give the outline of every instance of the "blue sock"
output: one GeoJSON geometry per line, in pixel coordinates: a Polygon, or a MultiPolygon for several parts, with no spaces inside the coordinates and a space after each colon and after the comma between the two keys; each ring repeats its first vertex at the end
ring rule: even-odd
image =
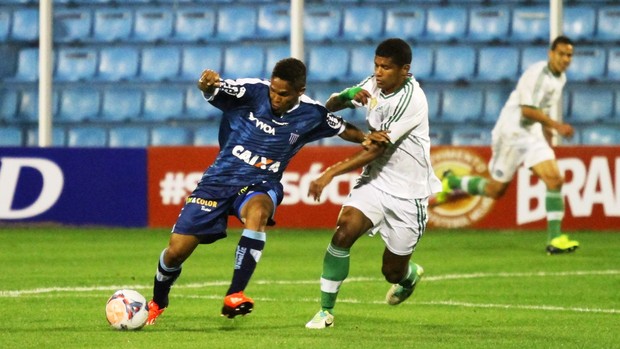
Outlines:
{"type": "Polygon", "coordinates": [[[235,253],[235,265],[231,284],[226,294],[228,295],[242,291],[246,288],[253,273],[262,254],[266,239],[266,233],[253,231],[254,230],[244,229],[235,253]]]}
{"type": "Polygon", "coordinates": [[[171,268],[166,266],[163,261],[166,250],[164,248],[160,256],[156,275],[154,279],[153,296],[154,302],[161,308],[167,307],[169,302],[168,296],[172,286],[181,273],[181,266],[171,268]]]}

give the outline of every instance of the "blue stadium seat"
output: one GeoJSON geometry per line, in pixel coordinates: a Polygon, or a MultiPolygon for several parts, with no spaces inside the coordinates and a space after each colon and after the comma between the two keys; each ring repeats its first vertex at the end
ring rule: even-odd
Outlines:
{"type": "Polygon", "coordinates": [[[303,26],[304,28],[305,40],[312,41],[327,41],[336,39],[340,37],[340,31],[342,20],[342,13],[340,9],[328,6],[307,6],[304,11],[304,21],[303,26]]]}
{"type": "Polygon", "coordinates": [[[574,6],[564,8],[563,27],[563,33],[574,41],[585,40],[591,40],[594,35],[596,24],[596,14],[595,9],[590,6],[574,6]]]}
{"type": "Polygon", "coordinates": [[[491,130],[486,128],[476,127],[460,127],[452,130],[451,135],[451,144],[455,146],[480,145],[491,145],[491,130]]]}
{"type": "Polygon", "coordinates": [[[67,145],[70,147],[105,147],[107,144],[107,134],[105,128],[95,127],[91,127],[87,127],[69,128],[67,138],[67,145]]]}
{"type": "Polygon", "coordinates": [[[608,50],[607,71],[607,77],[609,80],[620,81],[620,48],[611,48],[608,50]]]}
{"type": "Polygon", "coordinates": [[[144,42],[152,42],[164,40],[171,38],[173,26],[173,12],[166,8],[140,7],[135,10],[134,19],[134,26],[132,38],[134,40],[144,42]]]}
{"type": "Polygon", "coordinates": [[[133,79],[137,76],[139,61],[139,53],[137,48],[126,46],[124,47],[108,46],[101,49],[98,72],[98,78],[102,80],[115,81],[133,79]]]}
{"type": "Polygon", "coordinates": [[[257,11],[255,6],[223,6],[219,8],[218,15],[216,37],[220,40],[233,42],[234,41],[253,38],[256,36],[257,24],[257,11]]]}
{"type": "Polygon", "coordinates": [[[576,123],[588,123],[604,121],[608,121],[612,118],[614,97],[612,90],[600,88],[589,88],[577,89],[572,92],[571,99],[571,109],[570,121],[576,123]]]}
{"type": "Polygon", "coordinates": [[[221,47],[213,45],[204,45],[202,46],[185,46],[182,50],[181,69],[180,78],[184,80],[189,80],[194,81],[198,80],[205,69],[212,69],[218,72],[220,72],[222,68],[222,51],[221,47]]]}
{"type": "Polygon", "coordinates": [[[22,146],[23,140],[22,131],[20,127],[10,126],[0,126],[0,146],[12,146],[17,147],[22,146]]]}
{"type": "Polygon", "coordinates": [[[83,42],[90,38],[91,34],[92,20],[92,14],[90,9],[75,9],[59,8],[54,11],[53,18],[53,33],[54,41],[63,43],[72,42],[83,42]]]}
{"type": "Polygon", "coordinates": [[[426,13],[425,9],[409,6],[386,7],[386,17],[384,33],[384,37],[400,37],[406,40],[419,40],[424,34],[425,29],[426,13]]]}
{"type": "Polygon", "coordinates": [[[585,145],[616,145],[620,144],[620,129],[607,126],[590,126],[583,129],[581,133],[581,143],[585,145]]]}
{"type": "Polygon", "coordinates": [[[611,41],[620,41],[620,6],[603,6],[598,9],[598,16],[596,36],[596,40],[611,41]]]}
{"type": "Polygon", "coordinates": [[[345,48],[341,46],[311,46],[307,52],[308,80],[314,82],[320,81],[325,82],[336,81],[345,79],[348,73],[349,51],[345,48]]]}
{"type": "Polygon", "coordinates": [[[290,5],[286,4],[269,4],[260,6],[258,10],[257,31],[258,37],[262,39],[276,39],[283,40],[288,38],[290,34],[290,5]]]}
{"type": "Polygon", "coordinates": [[[38,48],[24,48],[19,51],[17,62],[17,69],[14,79],[20,81],[34,81],[38,80],[39,75],[38,66],[39,52],[38,48]]]}
{"type": "Polygon", "coordinates": [[[133,147],[144,148],[148,146],[149,142],[149,133],[147,128],[143,127],[124,127],[120,128],[111,128],[109,132],[109,147],[133,147]]]}
{"type": "Polygon", "coordinates": [[[57,67],[55,75],[55,79],[58,81],[76,81],[85,80],[93,78],[96,74],[98,62],[97,61],[98,55],[96,49],[86,48],[71,48],[63,47],[58,50],[57,67]]]}
{"type": "Polygon", "coordinates": [[[171,87],[158,87],[145,90],[144,95],[144,103],[143,116],[145,120],[152,121],[162,121],[177,118],[183,115],[184,93],[182,89],[171,87]]]}
{"type": "Polygon", "coordinates": [[[431,78],[433,74],[434,53],[432,47],[421,46],[413,47],[412,58],[411,71],[415,78],[419,80],[423,80],[431,78]]]}
{"type": "Polygon", "coordinates": [[[161,126],[151,129],[151,146],[165,146],[182,145],[186,145],[190,144],[190,135],[188,130],[182,127],[161,126]]]}
{"type": "Polygon", "coordinates": [[[605,74],[606,52],[605,48],[591,47],[577,47],[574,51],[573,56],[573,60],[570,67],[566,72],[567,77],[569,81],[595,81],[603,79],[605,74]]]}
{"type": "Polygon", "coordinates": [[[170,80],[178,77],[181,57],[180,51],[178,46],[156,46],[152,47],[146,47],[142,49],[140,68],[140,78],[145,80],[158,81],[170,80]]]}
{"type": "Polygon", "coordinates": [[[384,15],[382,7],[372,6],[356,6],[354,7],[345,7],[343,11],[343,21],[342,38],[346,40],[353,41],[367,40],[374,41],[378,40],[383,35],[383,19],[384,15]]]}
{"type": "Polygon", "coordinates": [[[128,40],[131,34],[133,23],[133,12],[128,8],[111,8],[104,7],[94,9],[93,39],[96,41],[103,42],[111,42],[128,40]]]}
{"type": "Polygon", "coordinates": [[[373,74],[375,53],[376,45],[357,45],[352,47],[350,53],[351,56],[350,61],[350,71],[348,75],[348,79],[357,83],[369,76],[373,74]]]}
{"type": "Polygon", "coordinates": [[[208,126],[204,126],[197,128],[194,132],[194,140],[193,144],[197,146],[212,146],[219,145],[218,137],[219,131],[219,125],[215,123],[208,126]]]}
{"type": "Polygon", "coordinates": [[[512,33],[511,38],[521,42],[547,42],[549,38],[549,21],[550,19],[548,7],[537,6],[535,7],[517,7],[513,8],[512,17],[512,33]]]}
{"type": "MultiPolygon", "coordinates": [[[[60,127],[52,127],[52,141],[51,145],[55,147],[62,147],[66,145],[66,134],[64,129],[60,127]]],[[[37,128],[32,128],[27,130],[26,139],[26,146],[38,146],[39,142],[38,138],[39,134],[38,126],[37,128]]]]}
{"type": "Polygon", "coordinates": [[[74,87],[68,87],[61,91],[59,116],[58,121],[67,122],[81,122],[87,120],[93,120],[98,117],[100,108],[100,91],[93,88],[82,86],[78,86],[74,87]]]}
{"type": "Polygon", "coordinates": [[[425,88],[424,91],[427,99],[429,120],[436,120],[439,116],[441,96],[441,91],[437,88],[425,88]]]}
{"type": "Polygon", "coordinates": [[[540,61],[548,61],[548,48],[544,46],[532,46],[530,47],[526,47],[522,49],[521,54],[521,63],[519,73],[520,74],[528,68],[533,64],[540,61]]]}
{"type": "Polygon", "coordinates": [[[616,88],[615,93],[615,104],[614,102],[615,108],[613,119],[609,120],[615,123],[620,123],[620,88],[616,88]]]}
{"type": "Polygon", "coordinates": [[[508,99],[511,92],[508,88],[490,88],[485,91],[484,106],[482,117],[481,121],[486,124],[491,125],[495,124],[500,114],[501,110],[508,99]]]}
{"type": "Polygon", "coordinates": [[[439,127],[432,125],[429,131],[429,135],[431,142],[432,146],[439,145],[443,145],[447,143],[447,132],[443,127],[439,127]]]}
{"type": "Polygon", "coordinates": [[[465,46],[445,46],[439,47],[435,50],[436,57],[435,60],[435,68],[433,78],[442,81],[454,81],[463,80],[468,81],[473,78],[476,65],[476,53],[474,48],[465,46]]]}
{"type": "Polygon", "coordinates": [[[441,105],[442,105],[441,120],[445,122],[457,123],[461,124],[470,121],[477,121],[482,114],[483,102],[483,94],[481,90],[470,88],[464,89],[448,88],[443,90],[441,105]]]}
{"type": "Polygon", "coordinates": [[[217,117],[221,115],[221,111],[209,103],[203,96],[202,92],[193,86],[187,89],[185,95],[185,104],[184,115],[189,118],[195,119],[199,119],[204,120],[217,117]]]}
{"type": "Polygon", "coordinates": [[[520,51],[516,47],[495,47],[490,46],[480,48],[479,53],[477,79],[488,81],[514,80],[518,78],[519,60],[520,51]]]}
{"type": "Polygon", "coordinates": [[[450,41],[455,40],[457,41],[464,38],[467,28],[467,9],[463,7],[430,7],[427,11],[426,38],[435,41],[450,41]]]}
{"type": "Polygon", "coordinates": [[[39,39],[39,18],[38,9],[34,8],[20,8],[13,11],[11,35],[12,40],[19,41],[34,41],[39,39]]]}
{"type": "Polygon", "coordinates": [[[209,8],[199,7],[193,8],[179,8],[176,15],[175,26],[173,37],[174,40],[193,42],[200,41],[207,41],[213,39],[215,35],[216,12],[209,8]]]}
{"type": "Polygon", "coordinates": [[[135,121],[139,120],[142,111],[143,93],[141,88],[122,87],[114,86],[103,90],[102,106],[101,111],[101,117],[102,121],[135,121]]]}
{"type": "Polygon", "coordinates": [[[224,59],[223,74],[219,74],[226,78],[262,78],[266,75],[271,75],[269,74],[264,74],[264,66],[265,54],[262,47],[254,46],[233,46],[231,47],[227,47],[224,52],[224,59]]]}
{"type": "Polygon", "coordinates": [[[10,30],[11,22],[11,13],[8,9],[2,8],[0,8],[0,42],[4,42],[8,40],[10,30]]]}
{"type": "Polygon", "coordinates": [[[11,122],[15,120],[17,114],[18,96],[18,91],[13,89],[0,89],[0,123],[5,122],[11,122]]]}
{"type": "MultiPolygon", "coordinates": [[[[18,116],[21,120],[28,121],[38,121],[38,92],[36,88],[23,89],[19,95],[18,106],[18,116]]],[[[59,107],[59,94],[57,90],[54,90],[52,100],[52,111],[53,115],[57,115],[59,107]]]]}
{"type": "Polygon", "coordinates": [[[470,7],[469,14],[468,39],[478,42],[489,42],[498,41],[502,42],[507,40],[510,27],[510,11],[508,7],[493,6],[495,7],[470,7]]]}
{"type": "Polygon", "coordinates": [[[279,45],[271,45],[266,47],[265,67],[265,71],[264,73],[266,77],[269,77],[276,63],[280,60],[291,56],[290,45],[283,45],[277,44],[279,45]]]}

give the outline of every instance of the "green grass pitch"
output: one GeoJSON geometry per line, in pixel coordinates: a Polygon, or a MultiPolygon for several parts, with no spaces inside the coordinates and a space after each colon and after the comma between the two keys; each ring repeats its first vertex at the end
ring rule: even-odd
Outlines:
{"type": "Polygon", "coordinates": [[[322,330],[308,330],[303,326],[319,309],[319,284],[323,255],[332,233],[325,230],[304,231],[274,230],[268,233],[267,245],[253,279],[246,293],[256,301],[254,312],[248,316],[231,320],[219,316],[223,297],[232,274],[234,251],[240,231],[232,230],[228,238],[211,245],[200,246],[185,264],[183,274],[171,292],[171,304],[155,325],[133,332],[115,331],[108,326],[104,312],[106,299],[118,288],[135,288],[149,299],[158,256],[167,243],[167,230],[136,229],[76,228],[48,226],[15,227],[8,225],[0,228],[0,348],[403,348],[620,348],[620,234],[616,232],[577,232],[570,235],[581,242],[581,249],[570,255],[547,256],[544,252],[545,233],[517,231],[428,230],[418,246],[413,259],[425,268],[426,274],[412,298],[399,306],[389,306],[383,301],[389,286],[381,277],[380,266],[383,244],[379,237],[362,237],[352,249],[350,278],[343,284],[335,312],[335,327],[322,330]]]}

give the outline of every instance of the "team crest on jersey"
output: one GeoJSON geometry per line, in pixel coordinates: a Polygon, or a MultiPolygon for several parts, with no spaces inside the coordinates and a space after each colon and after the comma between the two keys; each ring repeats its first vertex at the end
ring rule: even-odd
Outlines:
{"type": "Polygon", "coordinates": [[[342,125],[342,119],[338,117],[331,113],[328,113],[327,116],[327,121],[330,127],[334,128],[335,129],[339,129],[342,125]]]}
{"type": "Polygon", "coordinates": [[[373,109],[377,106],[378,102],[376,98],[374,97],[372,97],[369,103],[369,109],[373,109]]]}
{"type": "Polygon", "coordinates": [[[244,95],[246,91],[245,87],[239,86],[231,85],[225,82],[220,86],[220,88],[223,92],[236,97],[240,98],[244,95]]]}
{"type": "Polygon", "coordinates": [[[298,139],[299,138],[299,134],[293,133],[291,133],[289,137],[289,144],[294,144],[298,139]]]}

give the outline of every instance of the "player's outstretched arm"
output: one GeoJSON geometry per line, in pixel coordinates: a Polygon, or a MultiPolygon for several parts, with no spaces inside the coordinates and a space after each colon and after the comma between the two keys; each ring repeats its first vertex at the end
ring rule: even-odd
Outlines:
{"type": "Polygon", "coordinates": [[[326,108],[330,111],[335,112],[347,108],[353,107],[352,101],[354,100],[364,105],[368,102],[368,100],[371,96],[369,92],[365,90],[358,86],[353,86],[355,87],[348,88],[344,90],[339,93],[332,94],[325,104],[326,108]]]}
{"type": "Polygon", "coordinates": [[[308,196],[313,197],[315,201],[319,201],[323,189],[331,182],[334,177],[351,171],[355,169],[360,168],[371,162],[375,159],[382,155],[387,147],[387,144],[372,143],[369,147],[362,150],[352,156],[329,167],[316,179],[311,182],[309,187],[308,196]]]}
{"type": "Polygon", "coordinates": [[[203,71],[200,78],[197,83],[198,88],[205,93],[209,94],[213,94],[216,89],[220,87],[220,75],[216,71],[209,69],[203,71]]]}

